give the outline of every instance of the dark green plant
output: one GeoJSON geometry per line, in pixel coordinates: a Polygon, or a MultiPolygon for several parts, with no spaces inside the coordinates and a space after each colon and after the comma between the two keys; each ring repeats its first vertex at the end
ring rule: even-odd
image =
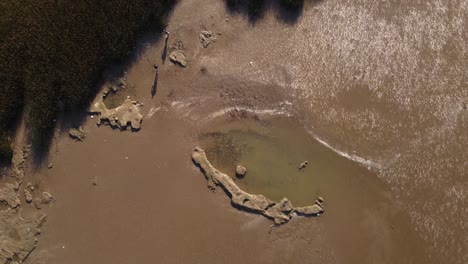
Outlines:
{"type": "Polygon", "coordinates": [[[102,70],[110,64],[125,58],[143,32],[162,29],[164,21],[164,15],[176,0],[93,0],[79,0],[75,1],[65,0],[38,0],[34,1],[24,0],[2,0],[0,4],[0,93],[0,131],[6,134],[16,117],[21,113],[22,109],[26,109],[27,123],[32,131],[33,141],[37,143],[43,142],[54,125],[53,120],[63,111],[83,108],[96,92],[94,88],[101,77],[102,70]]]}
{"type": "Polygon", "coordinates": [[[11,142],[9,138],[4,132],[0,132],[0,163],[8,163],[11,161],[13,152],[12,151],[11,146],[11,142]]]}
{"type": "Polygon", "coordinates": [[[304,0],[280,0],[281,4],[282,4],[286,7],[292,9],[297,9],[301,8],[304,4],[304,0]]]}

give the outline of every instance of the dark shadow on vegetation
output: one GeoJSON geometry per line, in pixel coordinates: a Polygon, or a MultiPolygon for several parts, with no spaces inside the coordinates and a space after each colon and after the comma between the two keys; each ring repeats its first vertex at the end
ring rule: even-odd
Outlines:
{"type": "Polygon", "coordinates": [[[318,4],[323,0],[225,0],[226,7],[231,14],[239,14],[246,15],[249,21],[254,24],[264,17],[264,15],[267,10],[274,10],[277,15],[277,18],[286,23],[291,24],[295,24],[299,18],[303,13],[304,7],[309,4],[314,5],[318,4]]]}
{"type": "MultiPolygon", "coordinates": [[[[82,116],[103,80],[103,71],[111,65],[124,62],[130,66],[139,56],[138,50],[143,50],[146,44],[157,41],[165,25],[166,18],[176,4],[177,0],[135,0],[130,4],[125,0],[68,1],[64,0],[49,1],[45,0],[30,1],[4,0],[0,7],[0,93],[0,160],[2,153],[2,147],[10,145],[6,143],[12,134],[12,121],[18,118],[24,109],[34,151],[39,162],[46,156],[57,118],[79,112],[82,116]],[[141,41],[137,47],[137,40],[141,41]]],[[[71,124],[60,124],[66,126],[79,126],[84,119],[67,122],[71,124]]],[[[6,159],[10,156],[7,146],[3,152],[6,159]]],[[[116,75],[122,74],[123,70],[118,70],[116,75]]],[[[149,68],[154,63],[149,62],[149,68]]]]}

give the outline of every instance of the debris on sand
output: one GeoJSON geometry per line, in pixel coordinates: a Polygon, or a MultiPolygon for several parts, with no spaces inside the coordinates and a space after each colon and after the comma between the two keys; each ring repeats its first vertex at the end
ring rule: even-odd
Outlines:
{"type": "Polygon", "coordinates": [[[299,165],[298,169],[301,170],[305,168],[308,164],[308,161],[307,160],[303,162],[299,165]]]}
{"type": "MultiPolygon", "coordinates": [[[[274,202],[262,195],[256,195],[250,194],[240,189],[234,182],[232,178],[213,167],[207,158],[204,150],[196,146],[192,154],[192,160],[200,169],[206,178],[207,179],[209,188],[214,190],[217,186],[221,186],[227,193],[231,197],[231,201],[234,206],[247,211],[261,214],[268,218],[273,219],[275,224],[279,225],[287,223],[295,214],[303,216],[317,216],[324,212],[323,201],[322,203],[318,199],[314,205],[303,207],[293,207],[291,203],[287,198],[283,198],[279,203],[274,202]]],[[[322,202],[323,198],[319,198],[322,202]]]]}
{"type": "Polygon", "coordinates": [[[175,64],[177,64],[183,67],[186,67],[187,65],[187,59],[183,50],[183,44],[181,41],[177,41],[171,48],[170,50],[169,59],[175,64]]]}
{"type": "Polygon", "coordinates": [[[118,128],[122,130],[126,129],[128,125],[135,130],[139,130],[141,127],[142,119],[143,117],[140,111],[142,105],[137,101],[133,101],[128,98],[119,106],[112,109],[108,109],[104,103],[103,100],[104,93],[102,96],[98,97],[92,104],[89,110],[92,113],[99,114],[99,119],[97,124],[100,125],[102,121],[106,122],[113,128],[118,128]]]}
{"type": "Polygon", "coordinates": [[[240,165],[239,164],[236,168],[236,176],[240,178],[244,177],[246,175],[247,171],[247,170],[244,166],[240,165]]]}
{"type": "Polygon", "coordinates": [[[76,140],[77,141],[83,141],[85,139],[86,135],[81,125],[79,128],[73,128],[69,129],[68,133],[71,138],[76,140]]]}
{"type": "Polygon", "coordinates": [[[10,209],[6,211],[0,212],[0,263],[22,263],[36,246],[37,242],[37,237],[40,233],[40,228],[47,218],[44,213],[37,213],[30,218],[23,218],[18,210],[14,209],[10,209]]]}
{"type": "Polygon", "coordinates": [[[44,204],[48,204],[53,201],[53,197],[50,193],[46,192],[43,192],[42,195],[42,203],[44,204]]]}
{"type": "Polygon", "coordinates": [[[204,48],[207,48],[211,43],[216,41],[217,40],[215,36],[214,35],[211,31],[202,30],[200,34],[199,35],[200,40],[204,48]]]}

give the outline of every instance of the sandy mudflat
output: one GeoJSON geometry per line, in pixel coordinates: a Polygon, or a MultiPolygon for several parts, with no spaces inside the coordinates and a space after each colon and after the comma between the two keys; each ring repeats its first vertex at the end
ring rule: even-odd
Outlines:
{"type": "MultiPolygon", "coordinates": [[[[468,100],[466,55],[468,6],[464,1],[436,1],[424,4],[364,1],[323,1],[307,5],[295,21],[281,13],[272,1],[266,1],[266,11],[260,20],[249,21],[243,12],[230,12],[223,1],[208,0],[203,2],[187,0],[177,5],[169,21],[168,51],[183,52],[188,66],[181,67],[171,62],[168,56],[162,64],[163,39],[149,43],[144,40],[135,48],[135,60],[124,66],[126,74],[125,88],[103,101],[113,106],[119,105],[128,96],[142,103],[141,112],[143,119],[139,132],[113,130],[106,126],[96,127],[97,118],[88,116],[82,124],[87,137],[81,142],[75,142],[67,135],[68,127],[59,128],[49,157],[42,168],[26,167],[24,183],[30,181],[41,191],[49,191],[55,201],[41,207],[48,219],[42,227],[37,247],[25,263],[113,263],[468,263],[467,185],[468,113],[462,106],[468,100]],[[326,213],[316,218],[294,218],[287,224],[272,229],[270,220],[235,209],[222,191],[211,193],[202,174],[191,162],[193,147],[203,143],[203,135],[214,132],[229,133],[238,145],[251,144],[252,149],[243,156],[264,165],[248,164],[248,177],[267,170],[269,160],[256,155],[275,142],[284,147],[272,148],[270,153],[275,159],[283,153],[290,153],[278,160],[293,164],[277,167],[279,171],[295,168],[306,158],[310,163],[304,172],[315,178],[293,172],[285,185],[278,174],[272,174],[270,185],[284,187],[285,196],[300,201],[322,194],[326,201],[326,213]],[[200,41],[201,30],[210,30],[217,39],[205,48],[200,41]],[[156,94],[152,99],[151,92],[154,81],[153,63],[161,65],[156,94]],[[230,125],[241,131],[228,132],[230,125]],[[266,142],[256,134],[269,137],[266,142]]],[[[277,189],[261,189],[266,178],[263,174],[260,182],[246,178],[240,186],[279,196],[277,189]]],[[[25,215],[38,210],[25,205],[25,215]]],[[[230,166],[220,158],[219,166],[230,166]]]]}

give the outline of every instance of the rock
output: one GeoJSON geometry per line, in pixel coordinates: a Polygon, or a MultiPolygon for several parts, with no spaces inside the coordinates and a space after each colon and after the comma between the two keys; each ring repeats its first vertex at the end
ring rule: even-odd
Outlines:
{"type": "Polygon", "coordinates": [[[48,169],[50,169],[54,166],[53,165],[52,163],[48,163],[48,166],[47,164],[48,169]]]}
{"type": "Polygon", "coordinates": [[[211,31],[208,31],[204,30],[199,34],[199,38],[204,48],[207,48],[211,43],[216,41],[217,40],[214,36],[211,31]]]}
{"type": "Polygon", "coordinates": [[[183,67],[186,67],[187,65],[187,59],[183,50],[184,50],[184,46],[182,42],[183,41],[177,40],[179,41],[174,42],[171,46],[169,54],[169,58],[174,64],[179,65],[183,67]]]}
{"type": "Polygon", "coordinates": [[[239,177],[244,177],[246,175],[247,171],[247,170],[244,166],[240,165],[239,164],[236,168],[236,176],[239,177]]]}
{"type": "Polygon", "coordinates": [[[306,216],[316,216],[324,212],[324,208],[317,204],[316,204],[313,205],[304,207],[299,207],[295,208],[295,212],[299,215],[306,216]]]}
{"type": "Polygon", "coordinates": [[[18,187],[18,183],[14,182],[16,183],[11,184],[9,183],[5,184],[3,188],[0,189],[0,204],[3,203],[7,205],[11,208],[15,208],[21,205],[20,197],[17,191],[18,187]]]}
{"type": "Polygon", "coordinates": [[[295,208],[287,198],[283,198],[278,204],[274,202],[262,195],[256,195],[250,194],[240,189],[234,182],[232,178],[213,167],[207,158],[204,150],[196,146],[192,154],[193,163],[198,166],[204,175],[208,182],[208,187],[214,190],[217,186],[221,186],[230,197],[232,204],[241,209],[251,212],[261,214],[273,220],[276,225],[286,224],[292,217],[296,213],[303,216],[317,216],[324,211],[322,206],[315,204],[311,206],[295,208]]]}
{"type": "Polygon", "coordinates": [[[127,98],[121,105],[117,107],[112,109],[108,109],[105,105],[103,101],[103,97],[101,96],[94,101],[89,110],[89,112],[99,114],[99,125],[101,121],[107,122],[112,128],[118,128],[122,130],[126,129],[129,124],[131,128],[138,131],[141,127],[142,119],[143,117],[140,112],[141,106],[139,103],[132,103],[132,100],[127,98]]]}
{"type": "Polygon", "coordinates": [[[26,188],[27,186],[27,189],[31,190],[29,191],[34,191],[35,189],[35,188],[31,182],[28,182],[26,188]]]}
{"type": "Polygon", "coordinates": [[[42,213],[37,213],[30,217],[22,217],[19,210],[8,210],[6,211],[0,212],[0,263],[23,263],[23,262],[35,248],[37,243],[37,237],[40,232],[40,228],[46,219],[46,215],[42,213]]]}
{"type": "Polygon", "coordinates": [[[27,203],[31,203],[33,201],[33,197],[31,193],[28,189],[25,189],[24,192],[25,199],[27,203]]]}
{"type": "Polygon", "coordinates": [[[85,137],[86,136],[84,131],[82,127],[81,126],[78,128],[73,128],[69,129],[69,136],[77,141],[83,141],[85,137]]]}
{"type": "Polygon", "coordinates": [[[276,225],[278,225],[286,223],[292,218],[292,213],[294,209],[291,202],[286,198],[283,198],[280,202],[272,207],[271,207],[266,211],[266,215],[272,217],[276,225]]]}
{"type": "Polygon", "coordinates": [[[307,160],[303,162],[299,165],[298,169],[299,167],[299,170],[301,170],[305,168],[307,166],[308,162],[307,160]]]}
{"type": "Polygon", "coordinates": [[[33,200],[33,204],[36,209],[41,209],[43,205],[42,200],[38,198],[37,198],[33,200]]]}
{"type": "Polygon", "coordinates": [[[185,55],[183,51],[177,50],[173,50],[169,55],[169,59],[174,63],[179,65],[183,67],[186,67],[187,65],[187,60],[185,55]]]}
{"type": "Polygon", "coordinates": [[[43,191],[42,196],[41,202],[44,204],[48,204],[53,201],[53,197],[50,193],[46,192],[44,192],[43,191]]]}

